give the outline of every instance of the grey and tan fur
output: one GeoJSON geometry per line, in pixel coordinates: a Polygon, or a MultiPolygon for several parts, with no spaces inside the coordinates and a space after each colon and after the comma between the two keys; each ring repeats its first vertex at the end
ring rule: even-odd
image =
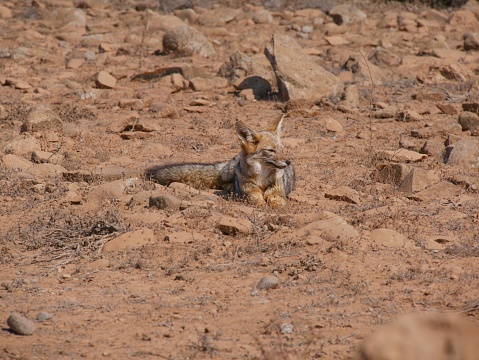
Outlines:
{"type": "Polygon", "coordinates": [[[173,182],[180,182],[198,189],[202,188],[225,189],[240,197],[245,198],[254,205],[262,205],[267,203],[273,206],[282,206],[286,204],[286,198],[295,187],[295,171],[289,161],[284,159],[280,136],[283,116],[261,131],[254,130],[241,122],[236,122],[236,131],[241,147],[241,152],[228,162],[221,162],[210,164],[192,163],[174,164],[154,166],[146,170],[146,177],[163,185],[168,185],[173,182]]]}

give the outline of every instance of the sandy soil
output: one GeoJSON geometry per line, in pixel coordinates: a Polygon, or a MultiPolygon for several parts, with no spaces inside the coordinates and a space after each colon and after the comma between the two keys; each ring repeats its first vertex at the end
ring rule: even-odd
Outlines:
{"type": "Polygon", "coordinates": [[[168,23],[157,20],[156,1],[6,1],[0,12],[0,106],[0,147],[3,159],[0,179],[0,359],[152,358],[183,359],[204,358],[317,359],[354,358],[358,344],[380,326],[409,313],[456,313],[477,325],[479,292],[478,168],[477,153],[460,153],[456,163],[444,163],[445,144],[477,140],[478,129],[463,131],[458,120],[464,104],[478,103],[479,50],[465,50],[463,36],[478,26],[473,10],[443,9],[362,2],[355,5],[367,15],[367,19],[336,26],[329,15],[289,8],[272,11],[272,23],[252,20],[259,7],[243,4],[232,20],[217,24],[208,23],[206,2],[195,8],[191,26],[203,33],[214,47],[216,58],[165,54],[161,42],[168,23]],[[151,183],[141,176],[148,166],[173,162],[213,162],[231,159],[240,149],[233,129],[237,119],[259,129],[287,110],[283,134],[285,149],[296,169],[297,183],[286,208],[258,208],[219,196],[215,190],[192,190],[176,184],[167,188],[151,183]],[[180,67],[199,70],[210,80],[232,53],[239,49],[251,57],[260,56],[275,32],[293,37],[316,62],[339,77],[348,90],[317,99],[305,108],[287,109],[272,92],[270,100],[255,100],[221,80],[197,92],[189,87],[193,77],[172,75],[139,80],[134,77],[163,68],[180,67]],[[401,189],[394,176],[378,177],[379,169],[397,164],[417,170],[412,188],[401,189]],[[14,310],[35,321],[36,330],[32,336],[16,336],[5,323],[14,310]],[[228,236],[217,225],[226,215],[252,228],[228,236]],[[428,155],[417,160],[394,160],[392,155],[403,147],[418,153],[428,141],[428,155]],[[344,220],[336,237],[317,225],[331,214],[344,220]],[[148,206],[150,195],[169,194],[174,200],[165,210],[148,206]],[[254,291],[255,285],[265,276],[276,276],[280,283],[275,289],[254,291]],[[112,89],[98,85],[98,72],[106,71],[117,80],[112,89]],[[39,312],[53,315],[50,320],[36,321],[39,312]],[[374,58],[367,57],[380,47],[387,50],[374,58]],[[376,229],[394,230],[374,236],[376,229]]]}

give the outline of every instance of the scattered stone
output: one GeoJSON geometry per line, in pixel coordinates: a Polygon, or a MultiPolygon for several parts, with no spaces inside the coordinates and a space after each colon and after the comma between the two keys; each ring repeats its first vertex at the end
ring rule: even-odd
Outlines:
{"type": "Polygon", "coordinates": [[[329,15],[332,17],[334,22],[338,25],[345,25],[358,22],[364,21],[367,17],[365,13],[354,6],[349,4],[345,4],[343,5],[339,5],[335,7],[329,11],[329,15]]]}
{"type": "Polygon", "coordinates": [[[436,107],[443,113],[449,115],[454,115],[458,113],[458,110],[451,104],[436,104],[436,107]]]}
{"type": "Polygon", "coordinates": [[[53,11],[49,12],[49,17],[55,21],[61,26],[68,26],[78,28],[86,26],[86,15],[84,11],[80,9],[71,7],[55,7],[53,11]]]}
{"type": "Polygon", "coordinates": [[[472,165],[477,167],[479,164],[479,141],[471,139],[467,139],[463,140],[456,141],[453,145],[446,148],[446,152],[444,162],[448,164],[459,164],[468,166],[472,165]]]}
{"type": "Polygon", "coordinates": [[[222,233],[226,235],[233,235],[241,234],[248,235],[252,233],[253,228],[251,223],[248,219],[235,218],[227,216],[223,216],[220,220],[217,226],[222,233]]]}
{"type": "Polygon", "coordinates": [[[180,200],[174,196],[169,194],[162,194],[158,195],[151,195],[149,199],[149,207],[155,207],[159,209],[180,209],[181,204],[181,200],[180,200]]]}
{"type": "Polygon", "coordinates": [[[200,15],[198,21],[201,25],[210,27],[214,27],[223,26],[228,23],[234,20],[238,16],[242,13],[242,9],[235,9],[227,7],[221,7],[207,11],[200,15]]]}
{"type": "Polygon", "coordinates": [[[28,90],[32,88],[32,86],[28,83],[27,82],[20,79],[12,78],[7,78],[5,81],[5,85],[10,86],[18,90],[28,90]]]}
{"type": "Polygon", "coordinates": [[[417,162],[427,158],[427,154],[421,154],[417,152],[404,149],[399,149],[395,151],[383,150],[376,153],[376,158],[396,162],[407,162],[405,163],[413,162],[417,162]]]}
{"type": "Polygon", "coordinates": [[[348,45],[349,43],[349,41],[339,35],[335,35],[331,36],[325,36],[324,38],[328,43],[330,45],[335,46],[348,45]]]}
{"type": "Polygon", "coordinates": [[[229,82],[226,78],[216,77],[209,79],[204,78],[200,77],[195,77],[190,80],[190,87],[195,91],[205,91],[213,89],[218,89],[225,88],[229,86],[229,82]]]}
{"type": "Polygon", "coordinates": [[[85,59],[83,58],[74,58],[69,60],[66,67],[68,68],[66,69],[77,69],[81,67],[85,62],[85,59]]]}
{"type": "Polygon", "coordinates": [[[278,87],[280,100],[285,101],[302,98],[317,100],[334,93],[337,92],[340,85],[339,78],[326,70],[319,65],[311,58],[305,55],[300,45],[291,37],[275,33],[272,38],[271,44],[265,48],[265,53],[273,68],[276,76],[278,87]]]}
{"type": "Polygon", "coordinates": [[[458,195],[462,191],[462,187],[453,184],[447,181],[442,181],[438,183],[429,187],[424,190],[408,196],[409,199],[417,201],[429,201],[448,200],[452,199],[458,195]]]}
{"type": "Polygon", "coordinates": [[[244,78],[240,78],[233,84],[236,89],[241,91],[246,90],[251,90],[251,91],[256,99],[261,99],[268,98],[272,92],[272,88],[270,82],[263,78],[259,76],[252,76],[244,78]]]}
{"type": "Polygon", "coordinates": [[[376,166],[377,169],[376,180],[383,183],[388,183],[392,184],[399,185],[406,176],[410,171],[411,169],[408,165],[399,163],[387,163],[385,164],[383,163],[376,166]]]}
{"type": "Polygon", "coordinates": [[[439,72],[440,72],[442,76],[449,80],[462,81],[466,81],[469,77],[464,70],[459,65],[455,64],[449,64],[439,68],[439,72]]]}
{"type": "Polygon", "coordinates": [[[479,115],[479,103],[475,102],[476,103],[463,103],[462,106],[463,111],[470,112],[474,113],[479,115]]]}
{"type": "Polygon", "coordinates": [[[464,36],[464,40],[463,47],[465,51],[469,51],[471,50],[478,51],[479,49],[479,34],[475,32],[469,32],[471,33],[466,33],[464,36]]]}
{"type": "Polygon", "coordinates": [[[417,248],[414,242],[401,234],[393,230],[384,228],[374,229],[376,230],[371,231],[370,236],[371,241],[373,245],[390,249],[393,248],[416,249],[417,248]]]}
{"type": "Polygon", "coordinates": [[[341,241],[350,241],[355,239],[359,237],[359,233],[341,217],[328,211],[325,211],[317,215],[320,220],[311,222],[311,223],[301,228],[306,231],[315,231],[321,233],[317,235],[322,237],[324,240],[332,242],[341,241]]]}
{"type": "Polygon", "coordinates": [[[257,10],[253,15],[253,21],[257,24],[269,24],[273,22],[273,17],[271,13],[267,10],[263,9],[261,10],[257,10]]]}
{"type": "Polygon", "coordinates": [[[119,236],[114,238],[105,244],[102,251],[104,252],[119,251],[124,250],[128,248],[137,248],[154,242],[156,238],[152,229],[147,228],[143,228],[138,230],[125,233],[119,236]]]}
{"type": "Polygon", "coordinates": [[[6,154],[12,154],[20,156],[26,155],[31,156],[32,152],[37,150],[41,150],[41,146],[39,141],[34,137],[28,133],[25,133],[15,138],[3,148],[6,154]]]}
{"type": "Polygon", "coordinates": [[[63,167],[57,164],[44,163],[34,164],[24,171],[27,173],[33,175],[40,178],[53,178],[62,177],[63,173],[68,171],[63,167]]]}
{"type": "Polygon", "coordinates": [[[413,168],[404,178],[400,183],[399,190],[405,192],[417,192],[422,190],[435,183],[439,182],[439,175],[433,170],[426,170],[419,168],[413,168]]]}
{"type": "Polygon", "coordinates": [[[33,335],[36,329],[35,323],[27,318],[21,314],[16,312],[12,312],[7,319],[7,323],[10,328],[15,334],[22,335],[33,335]]]}
{"type": "Polygon", "coordinates": [[[63,156],[59,154],[55,154],[50,152],[36,150],[32,152],[32,154],[31,161],[35,163],[49,163],[58,164],[62,162],[63,158],[63,156]]]}
{"type": "Polygon", "coordinates": [[[116,78],[112,76],[112,75],[105,71],[100,71],[97,75],[96,82],[97,86],[101,88],[111,89],[115,88],[116,84],[116,78]]]}
{"type": "Polygon", "coordinates": [[[460,125],[461,125],[463,131],[472,130],[479,126],[479,116],[475,113],[466,111],[466,112],[461,113],[458,120],[460,125]]]}
{"type": "Polygon", "coordinates": [[[419,152],[425,154],[429,156],[433,156],[437,158],[443,158],[444,154],[445,147],[443,141],[433,138],[434,139],[430,139],[424,143],[423,147],[421,148],[419,152]]]}
{"type": "Polygon", "coordinates": [[[27,169],[33,165],[33,163],[21,157],[11,154],[6,154],[2,159],[2,164],[5,168],[9,169],[18,170],[22,171],[27,169]]]}
{"type": "Polygon", "coordinates": [[[354,204],[360,204],[360,194],[355,190],[351,188],[345,186],[341,186],[332,190],[328,190],[324,193],[326,198],[340,201],[343,201],[354,204]]]}
{"type": "Polygon", "coordinates": [[[12,13],[10,9],[4,6],[0,6],[0,19],[8,19],[12,17],[12,13]]]}
{"type": "Polygon", "coordinates": [[[327,131],[338,133],[340,133],[344,132],[344,128],[343,127],[337,120],[331,118],[327,118],[323,120],[324,127],[325,127],[327,131]]]}
{"type": "Polygon", "coordinates": [[[172,233],[166,236],[165,235],[165,240],[172,244],[174,243],[177,244],[184,244],[195,243],[199,241],[202,241],[206,239],[202,234],[195,232],[179,231],[181,232],[178,232],[172,233]]]}
{"type": "Polygon", "coordinates": [[[172,11],[183,9],[189,9],[193,8],[194,5],[192,0],[163,0],[159,3],[160,9],[161,11],[167,13],[174,12],[172,11]]]}
{"type": "Polygon", "coordinates": [[[54,131],[59,133],[63,133],[63,126],[62,121],[58,115],[52,110],[48,107],[43,105],[39,105],[31,110],[27,117],[24,127],[26,131],[34,133],[37,132],[49,132],[54,131]]]}
{"type": "Polygon", "coordinates": [[[411,110],[404,110],[406,111],[401,111],[398,113],[397,113],[395,117],[397,121],[405,122],[416,121],[421,121],[423,118],[420,114],[415,111],[411,110]]]}
{"type": "Polygon", "coordinates": [[[142,100],[138,99],[120,99],[119,103],[118,104],[119,107],[125,109],[125,108],[129,110],[140,110],[144,108],[144,104],[142,100]]]}
{"type": "Polygon", "coordinates": [[[411,359],[434,360],[444,360],[453,358],[465,360],[471,360],[476,359],[479,352],[479,329],[464,319],[454,314],[429,313],[409,315],[401,318],[394,323],[380,328],[365,340],[359,347],[357,358],[365,360],[381,360],[385,359],[392,360],[411,359]]]}
{"type": "Polygon", "coordinates": [[[216,52],[213,46],[203,34],[197,30],[189,26],[178,26],[180,27],[175,27],[165,33],[163,37],[163,49],[167,52],[176,54],[178,56],[191,56],[195,54],[198,54],[206,58],[213,58],[216,56],[216,52]]]}
{"type": "Polygon", "coordinates": [[[276,289],[279,285],[279,279],[275,276],[267,276],[265,277],[264,277],[257,283],[252,292],[251,295],[254,296],[260,291],[258,290],[264,290],[268,291],[271,289],[276,289]]]}
{"type": "Polygon", "coordinates": [[[368,56],[368,60],[372,62],[375,65],[381,68],[387,68],[396,67],[400,65],[402,61],[401,57],[400,57],[395,54],[390,50],[382,47],[376,47],[368,56]]]}
{"type": "Polygon", "coordinates": [[[53,315],[47,312],[39,312],[37,316],[37,321],[41,322],[49,320],[53,317],[53,315]]]}

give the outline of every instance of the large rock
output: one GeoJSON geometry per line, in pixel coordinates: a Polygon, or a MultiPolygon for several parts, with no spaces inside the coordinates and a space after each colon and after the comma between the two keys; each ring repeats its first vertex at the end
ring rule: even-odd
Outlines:
{"type": "Polygon", "coordinates": [[[199,19],[199,23],[204,26],[212,26],[210,27],[222,26],[234,20],[237,16],[241,14],[242,10],[240,9],[236,9],[225,7],[221,7],[207,11],[200,15],[199,19]]]}
{"type": "Polygon", "coordinates": [[[452,143],[454,144],[446,149],[445,163],[449,164],[470,165],[479,165],[479,141],[471,139],[466,139],[452,143]]]}
{"type": "Polygon", "coordinates": [[[363,21],[367,17],[365,13],[354,6],[349,4],[343,4],[335,7],[329,11],[329,15],[332,17],[334,22],[338,25],[344,25],[357,22],[363,21]]]}
{"type": "Polygon", "coordinates": [[[168,53],[174,53],[179,56],[191,56],[195,54],[198,54],[206,58],[213,58],[216,56],[216,52],[213,46],[203,34],[197,30],[189,26],[180,26],[172,29],[165,33],[163,39],[163,50],[168,53]]]}
{"type": "Polygon", "coordinates": [[[479,126],[479,116],[475,113],[466,111],[466,112],[461,113],[458,119],[463,131],[472,130],[479,126]]]}
{"type": "Polygon", "coordinates": [[[125,233],[109,241],[103,248],[103,252],[120,251],[129,248],[137,248],[149,244],[153,243],[156,239],[153,230],[146,227],[135,231],[125,233]]]}
{"type": "Polygon", "coordinates": [[[319,65],[311,58],[304,53],[302,48],[292,37],[275,33],[272,38],[271,44],[265,47],[265,53],[272,66],[276,76],[280,100],[285,101],[303,98],[315,100],[319,100],[323,97],[339,91],[340,83],[339,78],[319,65]]]}
{"type": "Polygon", "coordinates": [[[370,234],[370,239],[373,245],[384,248],[396,248],[413,249],[417,248],[414,242],[403,235],[393,230],[384,228],[372,230],[370,234]]]}
{"type": "Polygon", "coordinates": [[[251,57],[238,50],[231,54],[227,61],[225,61],[219,70],[217,76],[228,78],[231,82],[233,84],[244,78],[255,76],[263,78],[273,86],[276,86],[276,80],[271,65],[263,55],[255,56],[251,57]]]}
{"type": "Polygon", "coordinates": [[[325,240],[333,242],[340,241],[349,241],[357,239],[359,235],[358,231],[354,227],[349,224],[341,217],[333,213],[325,211],[317,215],[320,220],[312,222],[302,228],[307,232],[315,232],[319,235],[325,240]]]}
{"type": "Polygon", "coordinates": [[[61,133],[62,131],[62,122],[59,116],[52,110],[48,106],[41,105],[32,109],[28,116],[25,124],[24,125],[25,130],[29,132],[46,132],[53,131],[61,133]]]}
{"type": "Polygon", "coordinates": [[[457,315],[433,313],[435,314],[415,314],[404,317],[393,324],[379,329],[366,339],[360,346],[356,359],[367,360],[401,360],[405,359],[412,360],[472,360],[478,358],[479,350],[479,329],[457,315]]]}

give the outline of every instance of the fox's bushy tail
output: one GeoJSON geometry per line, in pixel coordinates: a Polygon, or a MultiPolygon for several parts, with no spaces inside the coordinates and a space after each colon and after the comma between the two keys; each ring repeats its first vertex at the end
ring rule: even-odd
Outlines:
{"type": "Polygon", "coordinates": [[[203,189],[207,188],[216,189],[222,189],[224,185],[223,183],[222,172],[223,168],[229,163],[227,162],[213,163],[215,164],[191,163],[160,165],[151,167],[146,170],[145,175],[148,180],[152,180],[162,185],[167,186],[173,182],[178,182],[183,183],[198,189],[203,189]]]}

